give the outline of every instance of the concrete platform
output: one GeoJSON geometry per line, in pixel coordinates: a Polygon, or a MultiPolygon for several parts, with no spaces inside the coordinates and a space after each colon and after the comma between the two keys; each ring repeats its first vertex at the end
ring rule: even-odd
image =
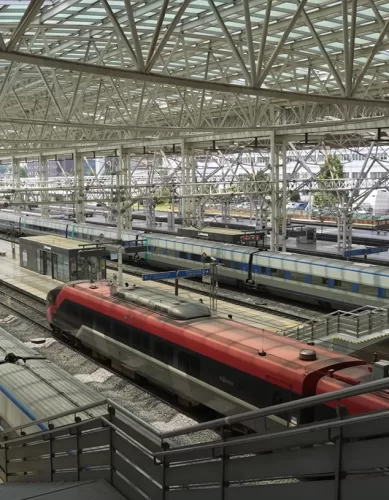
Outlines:
{"type": "Polygon", "coordinates": [[[11,247],[11,243],[1,240],[0,241],[0,252],[6,252],[6,256],[0,256],[0,279],[3,281],[45,300],[48,292],[48,291],[58,286],[61,282],[54,280],[47,276],[44,276],[26,269],[21,268],[19,264],[19,245],[16,245],[16,258],[12,259],[11,247]]]}
{"type": "MultiPolygon", "coordinates": [[[[295,239],[287,239],[287,251],[303,253],[307,255],[322,254],[334,257],[343,258],[343,252],[339,250],[335,242],[318,240],[312,244],[304,244],[300,243],[295,239]]],[[[367,262],[376,264],[380,263],[389,265],[389,251],[371,255],[367,256],[367,262]]],[[[356,257],[358,258],[353,258],[353,260],[364,262],[364,257],[356,257]]],[[[354,249],[363,247],[362,245],[356,244],[351,246],[354,249]]],[[[372,241],[371,246],[375,246],[374,240],[372,241]]],[[[388,247],[389,245],[389,239],[388,241],[388,247]]]]}
{"type": "Polygon", "coordinates": [[[70,498],[73,500],[126,500],[123,496],[109,484],[105,481],[87,481],[89,482],[70,483],[8,483],[0,485],[0,496],[1,500],[69,500],[70,498]]]}
{"type": "MultiPolygon", "coordinates": [[[[0,240],[0,251],[6,252],[6,257],[0,257],[0,279],[14,286],[41,298],[46,299],[48,291],[63,283],[50,278],[19,267],[19,248],[17,244],[16,249],[16,259],[12,259],[11,252],[11,243],[0,240]]],[[[297,325],[299,322],[260,311],[254,309],[250,309],[221,300],[218,300],[218,305],[217,314],[222,315],[232,314],[234,319],[243,323],[270,331],[274,331],[286,329],[297,325]]],[[[167,292],[174,293],[173,287],[157,282],[151,284],[142,282],[142,278],[124,274],[124,280],[136,284],[160,290],[162,295],[167,292]]],[[[195,292],[180,290],[178,295],[198,302],[200,298],[207,304],[207,298],[195,292]]],[[[107,278],[110,279],[115,272],[111,270],[107,270],[107,278]]]]}

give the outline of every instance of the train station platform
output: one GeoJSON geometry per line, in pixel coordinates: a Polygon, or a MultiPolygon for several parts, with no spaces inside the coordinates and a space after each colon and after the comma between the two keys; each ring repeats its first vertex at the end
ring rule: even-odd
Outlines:
{"type": "MultiPolygon", "coordinates": [[[[49,277],[30,271],[19,266],[19,248],[16,244],[16,258],[12,259],[11,248],[11,244],[6,241],[0,241],[0,252],[6,252],[6,256],[0,257],[0,279],[13,286],[42,299],[46,299],[48,291],[63,283],[49,277]]],[[[231,313],[234,320],[270,331],[275,331],[283,329],[290,328],[299,324],[296,320],[285,318],[258,310],[252,309],[218,299],[217,314],[227,316],[231,313]]],[[[141,278],[131,275],[124,274],[124,280],[138,285],[149,286],[161,291],[161,297],[165,292],[172,293],[172,287],[168,285],[157,282],[153,282],[153,284],[145,284],[141,278]]],[[[178,295],[197,302],[201,299],[207,304],[207,299],[202,294],[180,289],[178,295]]],[[[109,280],[116,271],[108,270],[107,277],[109,280]]]]}
{"type": "MultiPolygon", "coordinates": [[[[290,252],[301,253],[307,255],[318,255],[328,257],[343,259],[343,251],[340,250],[335,242],[329,241],[318,240],[314,243],[306,244],[300,243],[295,239],[291,238],[287,240],[287,251],[290,252]]],[[[389,264],[389,252],[386,251],[367,256],[367,262],[375,265],[381,264],[385,265],[389,264]]],[[[359,244],[353,244],[350,249],[354,250],[364,248],[364,246],[359,244]]],[[[363,256],[359,257],[353,257],[352,260],[366,262],[363,256]]],[[[374,247],[376,243],[372,240],[370,246],[374,247]]],[[[389,245],[389,238],[388,240],[388,247],[389,245]]]]}

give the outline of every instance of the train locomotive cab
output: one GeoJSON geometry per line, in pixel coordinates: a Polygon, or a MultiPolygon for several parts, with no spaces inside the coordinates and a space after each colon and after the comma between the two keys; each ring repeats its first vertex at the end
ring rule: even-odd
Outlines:
{"type": "MultiPolygon", "coordinates": [[[[316,390],[316,394],[322,394],[348,388],[352,386],[358,385],[372,381],[373,377],[371,365],[365,364],[356,366],[344,368],[338,371],[331,370],[323,377],[318,382],[316,390]]],[[[344,410],[348,414],[361,414],[388,409],[389,405],[389,393],[386,391],[380,391],[376,393],[363,394],[345,399],[340,402],[344,410]]],[[[332,402],[327,405],[336,408],[337,402],[332,402]]]]}
{"type": "Polygon", "coordinates": [[[53,289],[48,292],[46,299],[46,314],[48,322],[51,324],[53,318],[56,310],[56,301],[59,294],[63,288],[64,285],[60,285],[53,289]]]}

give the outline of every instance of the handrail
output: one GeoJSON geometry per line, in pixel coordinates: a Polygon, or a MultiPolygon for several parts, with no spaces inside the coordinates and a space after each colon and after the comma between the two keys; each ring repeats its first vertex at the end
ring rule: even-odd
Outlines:
{"type": "MultiPolygon", "coordinates": [[[[105,405],[108,407],[112,407],[116,409],[122,414],[149,431],[153,433],[161,439],[161,435],[160,431],[131,412],[110,399],[102,399],[102,400],[82,406],[64,411],[51,416],[32,421],[15,427],[2,430],[0,434],[3,435],[7,435],[17,431],[27,429],[31,427],[34,427],[42,423],[45,423],[53,421],[72,415],[78,414],[94,408],[98,408],[105,405]]],[[[54,430],[64,428],[60,426],[54,430]]],[[[11,440],[6,440],[8,444],[11,440]]]]}
{"type": "Polygon", "coordinates": [[[194,451],[211,449],[215,448],[220,449],[236,445],[264,441],[285,436],[292,436],[330,429],[340,428],[358,423],[365,423],[389,417],[389,410],[376,412],[363,415],[359,415],[344,419],[339,419],[316,423],[277,432],[262,434],[256,434],[244,437],[234,438],[224,441],[211,442],[207,443],[202,443],[189,446],[182,446],[153,453],[153,457],[157,458],[177,454],[189,453],[194,451]]]}
{"type": "MultiPolygon", "coordinates": [[[[86,424],[91,424],[89,423],[97,422],[101,423],[101,417],[95,417],[79,422],[72,422],[74,423],[64,425],[54,429],[50,429],[43,431],[39,431],[37,434],[37,439],[53,433],[57,433],[64,430],[77,428],[86,424]]],[[[27,439],[31,439],[35,435],[28,435],[24,436],[20,436],[10,439],[6,441],[0,442],[0,446],[9,446],[10,444],[21,443],[27,439]]]]}
{"type": "Polygon", "coordinates": [[[1,434],[9,434],[16,431],[38,425],[43,423],[60,419],[70,415],[81,413],[94,408],[105,405],[109,401],[106,399],[101,400],[101,401],[82,406],[61,412],[52,416],[47,417],[32,421],[28,423],[11,428],[1,430],[1,434]]]}
{"type": "Polygon", "coordinates": [[[162,439],[165,439],[191,433],[218,428],[236,423],[240,423],[248,420],[305,408],[332,401],[344,399],[366,393],[374,392],[389,388],[389,378],[374,381],[344,389],[324,394],[311,396],[295,401],[283,403],[262,409],[254,410],[236,415],[226,417],[188,427],[183,428],[173,431],[169,431],[161,433],[162,439]]]}

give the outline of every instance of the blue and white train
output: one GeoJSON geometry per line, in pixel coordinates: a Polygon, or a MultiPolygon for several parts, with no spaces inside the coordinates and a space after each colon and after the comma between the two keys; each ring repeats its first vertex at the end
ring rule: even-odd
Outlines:
{"type": "MultiPolygon", "coordinates": [[[[388,305],[389,289],[389,268],[372,264],[336,260],[290,253],[261,251],[256,248],[194,239],[176,236],[150,233],[146,234],[140,231],[123,231],[123,241],[148,238],[148,251],[140,254],[139,257],[146,260],[153,267],[167,269],[203,267],[205,257],[213,257],[219,264],[218,269],[219,281],[239,286],[248,286],[277,295],[292,297],[303,302],[339,309],[349,309],[368,304],[379,307],[388,305]]],[[[102,237],[113,240],[117,238],[116,228],[40,218],[36,216],[22,216],[0,211],[0,230],[9,229],[11,223],[23,234],[57,234],[65,237],[86,240],[95,240],[102,237]]]]}

